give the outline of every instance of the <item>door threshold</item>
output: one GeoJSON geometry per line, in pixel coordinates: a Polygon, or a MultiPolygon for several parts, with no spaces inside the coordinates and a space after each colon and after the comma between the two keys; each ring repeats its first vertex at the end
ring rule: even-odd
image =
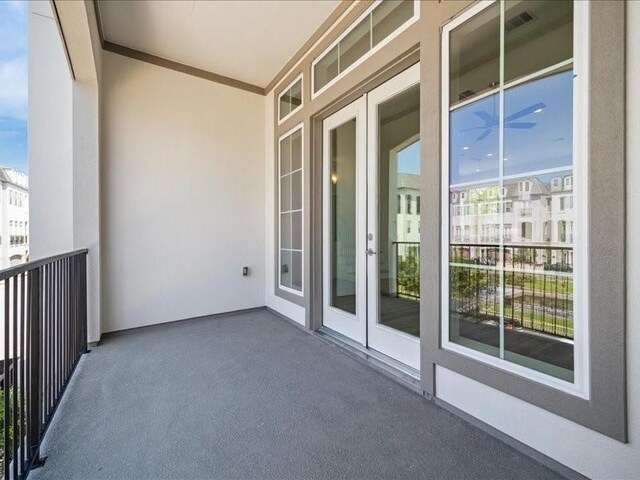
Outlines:
{"type": "Polygon", "coordinates": [[[370,366],[415,392],[423,396],[424,392],[420,380],[420,372],[417,370],[381,353],[363,346],[348,337],[323,326],[319,329],[314,331],[313,334],[330,344],[339,348],[344,352],[370,366]]]}

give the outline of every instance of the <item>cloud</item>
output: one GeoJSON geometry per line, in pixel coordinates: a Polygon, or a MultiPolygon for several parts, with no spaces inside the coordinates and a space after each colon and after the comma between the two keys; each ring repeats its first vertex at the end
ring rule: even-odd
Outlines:
{"type": "Polygon", "coordinates": [[[0,62],[0,117],[6,117],[19,119],[23,120],[27,118],[28,106],[27,58],[21,58],[13,60],[0,62]]]}

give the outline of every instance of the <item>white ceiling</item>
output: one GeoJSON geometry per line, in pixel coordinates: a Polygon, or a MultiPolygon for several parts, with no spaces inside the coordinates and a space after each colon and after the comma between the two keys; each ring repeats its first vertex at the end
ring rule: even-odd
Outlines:
{"type": "Polygon", "coordinates": [[[175,0],[171,1],[149,0],[99,0],[99,6],[105,40],[164,58],[263,87],[267,85],[285,64],[339,4],[340,0],[283,0],[233,1],[175,0]]]}

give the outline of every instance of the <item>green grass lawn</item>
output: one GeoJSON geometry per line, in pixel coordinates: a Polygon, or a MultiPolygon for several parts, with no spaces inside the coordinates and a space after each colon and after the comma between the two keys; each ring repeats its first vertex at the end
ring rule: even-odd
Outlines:
{"type": "MultiPolygon", "coordinates": [[[[504,306],[504,313],[505,320],[510,320],[521,325],[522,327],[537,331],[564,336],[564,337],[573,338],[573,318],[566,319],[552,316],[548,314],[544,315],[538,312],[533,312],[525,310],[522,314],[519,309],[514,310],[512,306],[504,306]]],[[[492,304],[487,305],[480,301],[480,313],[491,316],[499,316],[499,306],[492,304]]]]}

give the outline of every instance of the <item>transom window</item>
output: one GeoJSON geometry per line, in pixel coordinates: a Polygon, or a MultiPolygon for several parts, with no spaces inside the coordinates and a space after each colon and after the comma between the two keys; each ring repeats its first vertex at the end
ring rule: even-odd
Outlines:
{"type": "Polygon", "coordinates": [[[313,96],[317,95],[396,36],[419,17],[419,2],[415,0],[379,0],[372,5],[359,19],[313,62],[312,71],[313,96]]]}
{"type": "Polygon", "coordinates": [[[303,75],[301,74],[279,95],[278,108],[278,115],[279,123],[281,123],[292,115],[297,111],[303,107],[303,75]]]}
{"type": "Polygon", "coordinates": [[[585,390],[586,367],[583,354],[585,329],[577,296],[586,283],[573,252],[581,242],[579,221],[582,197],[575,196],[576,210],[558,187],[564,177],[565,186],[584,181],[579,169],[584,166],[576,145],[581,106],[576,104],[575,77],[581,73],[574,60],[574,6],[572,1],[512,0],[483,3],[456,19],[443,30],[443,187],[449,204],[443,205],[444,247],[443,253],[444,305],[443,347],[583,396],[585,390]],[[481,205],[500,191],[496,215],[478,215],[473,208],[456,217],[455,195],[467,192],[469,206],[481,205]]]}
{"type": "Polygon", "coordinates": [[[303,291],[303,147],[303,134],[302,125],[299,125],[279,138],[279,159],[278,163],[279,193],[279,287],[300,295],[303,291]]]}

